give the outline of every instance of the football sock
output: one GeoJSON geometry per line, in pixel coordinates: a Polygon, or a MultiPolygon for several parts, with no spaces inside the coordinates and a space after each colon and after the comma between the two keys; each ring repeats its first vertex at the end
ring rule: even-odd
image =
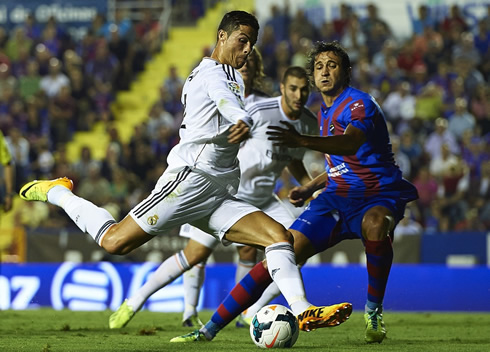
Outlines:
{"type": "Polygon", "coordinates": [[[258,300],[246,310],[243,314],[244,317],[248,318],[252,318],[258,310],[267,305],[269,302],[280,294],[279,288],[277,286],[273,281],[267,288],[258,300]]]}
{"type": "Polygon", "coordinates": [[[217,309],[211,318],[201,330],[206,337],[210,340],[215,337],[218,332],[258,299],[265,289],[272,281],[268,271],[260,261],[243,278],[230,292],[217,309]]]}
{"type": "Polygon", "coordinates": [[[251,261],[249,261],[239,260],[237,266],[235,277],[235,282],[237,283],[253,268],[256,263],[251,261]]]}
{"type": "Polygon", "coordinates": [[[267,261],[268,270],[272,278],[285,298],[294,314],[297,315],[303,312],[311,305],[306,299],[304,287],[300,271],[296,264],[295,255],[293,245],[287,242],[279,242],[271,245],[265,248],[265,253],[267,261]]]}
{"type": "Polygon", "coordinates": [[[115,224],[116,222],[112,215],[105,209],[97,206],[90,202],[73,194],[71,191],[61,186],[55,186],[48,192],[47,196],[50,203],[62,207],[68,215],[83,232],[88,234],[100,245],[103,236],[111,225],[115,224]]]}
{"type": "Polygon", "coordinates": [[[368,281],[368,289],[367,300],[370,302],[381,305],[383,301],[388,278],[393,260],[393,250],[390,236],[381,241],[375,241],[365,240],[365,249],[367,261],[368,281]]]}
{"type": "Polygon", "coordinates": [[[138,289],[128,300],[128,304],[136,311],[140,309],[146,300],[155,292],[173,281],[184,272],[190,269],[189,265],[183,251],[181,251],[166,259],[148,279],[143,286],[138,289]]]}
{"type": "Polygon", "coordinates": [[[183,322],[192,316],[197,315],[197,307],[199,299],[200,293],[201,288],[203,284],[205,276],[205,262],[201,262],[193,267],[189,270],[184,273],[183,281],[184,293],[184,299],[185,307],[183,315],[183,322]]]}

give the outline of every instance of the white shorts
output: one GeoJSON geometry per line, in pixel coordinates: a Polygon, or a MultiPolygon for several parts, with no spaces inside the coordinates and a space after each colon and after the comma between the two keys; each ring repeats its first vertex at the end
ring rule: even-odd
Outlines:
{"type": "Polygon", "coordinates": [[[233,197],[227,189],[202,173],[194,171],[187,167],[177,173],[164,172],[149,196],[132,209],[129,214],[144,231],[151,235],[165,234],[171,229],[188,223],[212,235],[221,240],[225,233],[239,220],[250,213],[259,211],[259,209],[233,197]]]}
{"type": "MultiPolygon", "coordinates": [[[[293,215],[282,202],[282,201],[273,197],[263,206],[259,208],[272,218],[283,225],[287,229],[294,222],[295,218],[293,215]]],[[[179,235],[183,237],[189,238],[203,245],[204,246],[213,250],[220,242],[217,238],[195,227],[185,223],[180,230],[179,235]]],[[[235,246],[242,246],[244,245],[236,243],[235,246]]]]}

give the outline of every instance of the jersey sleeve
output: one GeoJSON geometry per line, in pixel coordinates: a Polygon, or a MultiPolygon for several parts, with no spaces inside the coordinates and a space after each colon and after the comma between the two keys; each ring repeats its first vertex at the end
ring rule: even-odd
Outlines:
{"type": "Polygon", "coordinates": [[[236,123],[240,120],[244,121],[250,128],[252,125],[252,120],[244,107],[244,84],[240,75],[235,69],[228,65],[221,64],[214,67],[206,82],[209,96],[215,103],[221,115],[227,120],[233,123],[236,123]]]}
{"type": "Polygon", "coordinates": [[[373,119],[376,114],[376,105],[373,101],[366,99],[358,99],[360,100],[355,100],[349,104],[347,108],[350,115],[350,124],[367,134],[374,129],[374,123],[373,119]]]}
{"type": "Polygon", "coordinates": [[[6,141],[2,132],[0,130],[0,163],[3,165],[8,165],[11,161],[12,157],[6,141]]]}

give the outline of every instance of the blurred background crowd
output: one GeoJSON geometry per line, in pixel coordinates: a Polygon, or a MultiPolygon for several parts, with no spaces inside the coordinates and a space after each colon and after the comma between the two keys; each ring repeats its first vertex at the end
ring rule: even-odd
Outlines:
{"type": "MultiPolygon", "coordinates": [[[[453,4],[445,18],[435,18],[427,6],[421,5],[412,19],[412,36],[397,39],[375,4],[367,4],[367,16],[360,17],[348,4],[341,4],[338,18],[316,26],[309,22],[302,10],[292,13],[288,7],[273,5],[270,18],[260,18],[261,32],[257,46],[263,57],[266,79],[262,88],[271,95],[279,95],[279,79],[289,65],[305,66],[306,55],[314,42],[337,40],[348,50],[353,66],[352,85],[373,95],[384,110],[390,128],[395,158],[405,177],[418,187],[420,199],[412,203],[397,230],[400,234],[426,234],[450,231],[489,231],[490,223],[490,6],[486,16],[472,29],[458,6],[453,4]]],[[[151,108],[146,122],[136,126],[129,142],[123,143],[113,123],[111,104],[118,91],[126,90],[151,57],[161,49],[162,38],[155,12],[143,9],[135,21],[128,10],[116,10],[114,20],[109,21],[102,13],[96,16],[86,34],[76,39],[53,17],[42,26],[30,15],[23,24],[9,30],[0,26],[0,128],[6,137],[15,161],[17,190],[28,180],[68,176],[74,180],[76,193],[111,211],[119,219],[148,194],[165,168],[167,153],[178,141],[178,128],[182,119],[181,88],[187,73],[171,67],[160,87],[160,98],[151,108]],[[89,131],[99,121],[104,122],[111,141],[103,160],[93,159],[91,146],[84,147],[78,160],[67,158],[66,145],[76,131],[89,131]]],[[[44,203],[24,203],[16,218],[17,224],[28,227],[53,227],[68,226],[70,220],[56,208],[44,203]]],[[[184,12],[191,23],[205,11],[197,2],[184,12]]],[[[313,91],[308,105],[316,114],[320,105],[319,94],[313,91]]],[[[324,160],[315,157],[309,170],[321,172],[324,160]]],[[[284,197],[291,181],[285,176],[277,192],[284,197]]],[[[203,55],[210,54],[212,46],[203,48],[203,55]]]]}

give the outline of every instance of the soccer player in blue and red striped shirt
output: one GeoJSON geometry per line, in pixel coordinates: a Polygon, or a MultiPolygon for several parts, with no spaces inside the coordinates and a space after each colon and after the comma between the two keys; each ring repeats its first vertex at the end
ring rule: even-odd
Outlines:
{"type": "Polygon", "coordinates": [[[394,228],[402,218],[407,203],[418,198],[416,188],[402,177],[402,173],[394,160],[384,114],[372,96],[350,86],[351,67],[349,56],[338,43],[318,42],[310,54],[309,69],[315,85],[322,95],[323,100],[320,123],[321,136],[307,136],[298,134],[291,126],[277,127],[270,132],[270,139],[279,145],[290,147],[304,147],[325,153],[325,173],[319,176],[308,184],[291,190],[290,199],[293,204],[300,205],[318,190],[324,188],[317,198],[312,201],[290,229],[296,239],[306,239],[317,251],[323,250],[346,238],[360,238],[365,246],[368,275],[368,290],[365,311],[366,328],[365,341],[370,342],[381,342],[386,334],[382,314],[382,304],[393,257],[392,240],[394,228]],[[340,214],[338,236],[332,236],[321,225],[323,216],[336,209],[340,214]]]}
{"type": "MultiPolygon", "coordinates": [[[[365,246],[368,276],[367,300],[364,315],[366,323],[365,339],[367,343],[382,342],[386,335],[386,331],[382,315],[384,294],[393,258],[392,240],[395,226],[403,217],[406,204],[418,198],[417,189],[402,177],[401,171],[395,163],[383,112],[372,96],[350,86],[351,66],[348,54],[337,42],[318,42],[310,53],[307,67],[315,85],[322,95],[323,101],[319,119],[321,136],[300,135],[287,121],[284,127],[270,127],[269,138],[278,145],[292,148],[303,147],[325,153],[325,172],[304,186],[293,188],[289,195],[291,203],[301,207],[315,192],[322,190],[320,194],[308,204],[307,208],[291,226],[289,230],[294,235],[294,245],[297,261],[302,262],[317,253],[321,252],[345,239],[360,238],[365,246]]],[[[206,325],[213,337],[242,311],[251,305],[272,280],[266,268],[267,264],[265,260],[257,264],[231,291],[206,325]]],[[[308,324],[300,329],[309,331],[308,324]]]]}

